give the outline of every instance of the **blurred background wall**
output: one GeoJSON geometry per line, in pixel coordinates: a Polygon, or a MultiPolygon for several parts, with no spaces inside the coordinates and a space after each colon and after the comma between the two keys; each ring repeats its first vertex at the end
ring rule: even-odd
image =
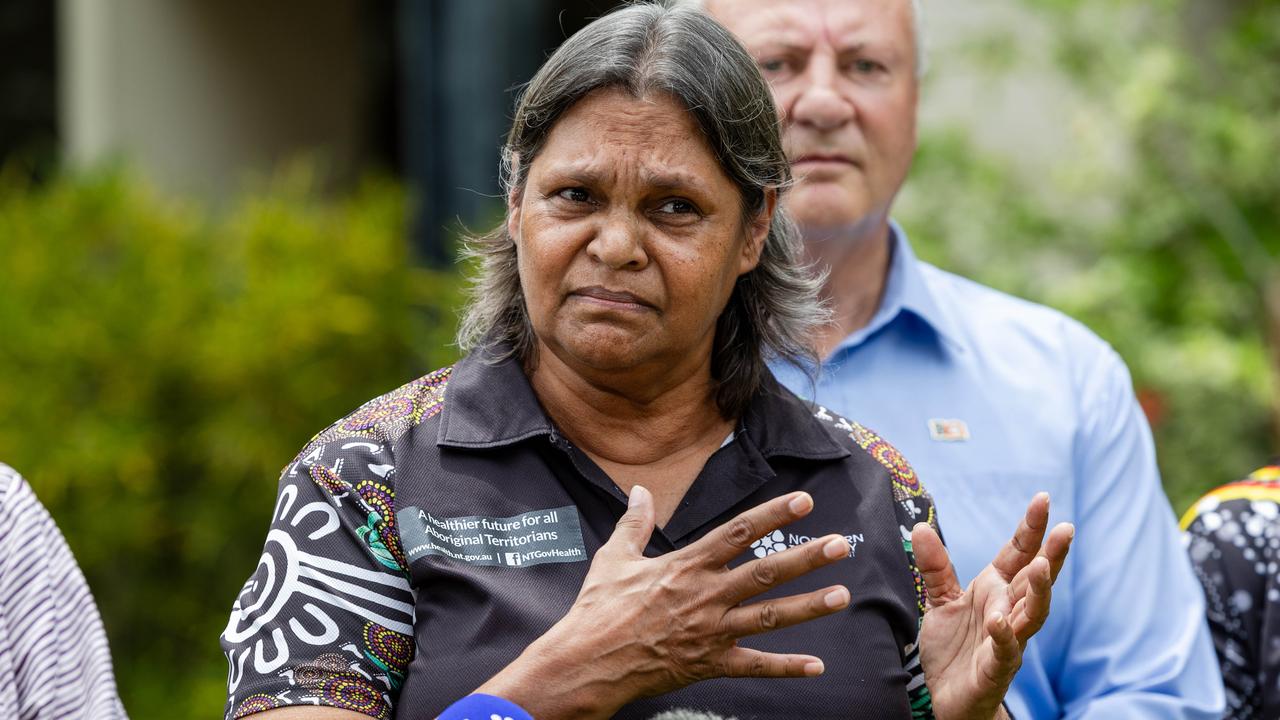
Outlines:
{"type": "MultiPolygon", "coordinates": [[[[259,554],[279,470],[314,432],[369,398],[455,358],[450,340],[462,285],[454,258],[460,226],[483,227],[498,218],[497,153],[518,87],[561,40],[613,5],[609,0],[269,0],[3,0],[0,4],[0,458],[24,472],[63,528],[102,607],[126,704],[135,718],[217,715],[226,671],[216,640],[235,595],[259,554]]],[[[921,149],[896,213],[924,258],[988,284],[1062,309],[1092,326],[1128,360],[1157,440],[1166,489],[1179,512],[1199,493],[1265,462],[1276,446],[1280,208],[1280,5],[1264,0],[925,0],[929,64],[921,107],[921,149]]]]}
{"type": "Polygon", "coordinates": [[[248,174],[263,174],[305,152],[328,183],[347,185],[372,168],[401,176],[413,189],[419,215],[413,231],[420,250],[433,261],[450,261],[438,236],[456,218],[472,223],[491,214],[498,149],[512,105],[512,89],[526,79],[562,38],[613,5],[607,0],[510,2],[506,0],[365,2],[356,0],[274,1],[152,0],[63,0],[56,6],[22,0],[32,17],[58,15],[56,36],[45,37],[58,50],[58,118],[65,159],[84,167],[112,157],[128,158],[152,180],[180,192],[219,202],[236,193],[248,174]]]}

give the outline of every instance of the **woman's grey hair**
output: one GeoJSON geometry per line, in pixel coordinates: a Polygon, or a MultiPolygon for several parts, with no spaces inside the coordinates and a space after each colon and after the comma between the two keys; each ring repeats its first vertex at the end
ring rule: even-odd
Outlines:
{"type": "MultiPolygon", "coordinates": [[[[928,56],[926,38],[924,31],[924,12],[921,0],[911,0],[913,41],[915,46],[915,68],[917,77],[923,77],[927,68],[928,56]]],[[[687,6],[707,10],[709,0],[667,0],[674,6],[687,6]]]]}
{"type": "MultiPolygon", "coordinates": [[[[638,99],[664,92],[687,108],[726,174],[741,192],[743,233],[766,206],[767,190],[781,194],[791,183],[789,163],[782,148],[777,116],[769,89],[751,57],[725,29],[698,9],[634,3],[596,20],[563,43],[534,76],[521,95],[503,152],[502,182],[509,197],[522,191],[529,169],[558,120],[570,107],[597,90],[621,88],[638,99]]],[[[717,323],[711,364],[718,408],[727,419],[740,417],[765,378],[767,362],[777,358],[803,366],[817,364],[811,345],[813,331],[830,316],[817,297],[823,278],[802,264],[800,235],[781,209],[775,211],[757,267],[740,277],[717,323]]],[[[468,239],[463,253],[476,267],[458,334],[458,344],[466,353],[486,347],[495,361],[516,357],[527,363],[534,362],[535,341],[518,272],[517,249],[504,221],[490,233],[468,239]]]]}

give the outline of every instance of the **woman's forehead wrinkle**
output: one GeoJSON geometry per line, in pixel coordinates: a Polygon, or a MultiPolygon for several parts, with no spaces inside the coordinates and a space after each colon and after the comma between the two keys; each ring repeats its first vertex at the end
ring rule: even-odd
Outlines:
{"type": "Polygon", "coordinates": [[[698,168],[690,164],[687,157],[669,144],[660,144],[653,147],[625,147],[615,144],[610,147],[600,144],[586,144],[570,157],[559,159],[550,159],[542,174],[550,177],[568,179],[586,186],[613,185],[632,175],[644,186],[661,189],[703,189],[706,185],[698,168]]]}
{"type": "Polygon", "coordinates": [[[679,116],[686,122],[671,122],[670,113],[661,105],[649,105],[642,100],[617,106],[615,103],[608,113],[598,112],[587,121],[593,130],[604,132],[610,136],[610,141],[641,145],[657,143],[665,144],[684,136],[692,123],[688,122],[686,113],[680,111],[679,116]]]}
{"type": "Polygon", "coordinates": [[[667,164],[656,163],[652,164],[646,163],[646,166],[641,168],[640,177],[644,185],[657,188],[673,190],[683,188],[701,188],[704,184],[700,175],[693,172],[686,172],[679,168],[674,168],[667,164]]]}
{"type": "Polygon", "coordinates": [[[613,102],[613,97],[585,101],[592,104],[566,114],[564,125],[551,131],[567,141],[561,148],[564,154],[549,164],[548,171],[575,178],[617,181],[620,175],[633,173],[645,184],[669,187],[699,185],[700,171],[707,171],[698,160],[701,154],[689,152],[692,138],[700,138],[700,131],[687,112],[670,100],[653,102],[628,98],[622,102],[613,102]],[[673,121],[672,114],[678,114],[679,120],[673,121]]]}

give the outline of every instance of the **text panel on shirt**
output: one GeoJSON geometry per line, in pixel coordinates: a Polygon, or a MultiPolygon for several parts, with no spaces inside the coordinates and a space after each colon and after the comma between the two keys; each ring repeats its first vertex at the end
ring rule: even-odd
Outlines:
{"type": "Polygon", "coordinates": [[[424,555],[438,555],[469,564],[519,567],[548,563],[581,562],[587,559],[577,508],[571,505],[532,511],[502,518],[482,516],[439,517],[413,506],[407,507],[396,514],[407,558],[410,562],[424,555]]]}

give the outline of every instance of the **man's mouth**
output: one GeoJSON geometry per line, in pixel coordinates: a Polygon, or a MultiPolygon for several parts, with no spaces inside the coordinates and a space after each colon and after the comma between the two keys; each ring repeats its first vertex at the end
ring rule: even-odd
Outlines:
{"type": "Polygon", "coordinates": [[[808,153],[799,156],[793,161],[793,165],[841,165],[856,166],[856,163],[852,159],[845,155],[837,153],[808,153]]]}

